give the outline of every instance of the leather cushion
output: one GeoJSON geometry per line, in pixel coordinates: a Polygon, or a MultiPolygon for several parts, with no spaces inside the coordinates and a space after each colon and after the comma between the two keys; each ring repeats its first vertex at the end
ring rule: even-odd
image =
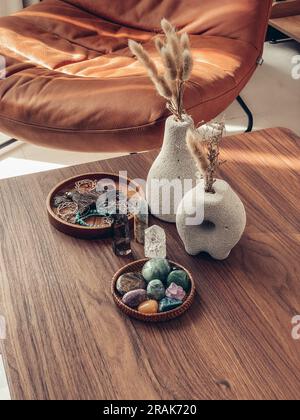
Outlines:
{"type": "MultiPolygon", "coordinates": [[[[73,133],[74,143],[64,144],[63,140],[52,139],[50,146],[76,150],[95,150],[95,143],[80,145],[91,134],[104,134],[109,141],[109,132],[120,136],[120,131],[131,133],[162,121],[167,115],[163,99],[157,95],[144,70],[132,56],[127,46],[127,38],[140,40],[150,52],[157,55],[152,43],[153,33],[123,26],[103,19],[59,0],[46,0],[13,16],[0,19],[0,53],[7,58],[7,77],[0,82],[0,129],[7,132],[13,124],[19,126],[17,134],[21,138],[46,145],[52,131],[73,133]],[[36,137],[35,128],[41,135],[41,130],[46,131],[45,139],[36,137]]],[[[192,46],[196,61],[192,79],[188,84],[185,96],[186,110],[199,120],[210,119],[223,110],[235,97],[254,71],[259,53],[253,46],[243,41],[216,36],[203,36],[193,35],[192,46]]],[[[145,139],[136,138],[131,146],[128,141],[120,139],[114,144],[99,145],[98,150],[112,151],[147,150],[145,139]]],[[[158,141],[153,141],[153,147],[159,145],[158,141]]]]}
{"type": "Polygon", "coordinates": [[[123,25],[149,31],[160,31],[160,18],[165,17],[169,19],[178,27],[194,34],[217,35],[235,39],[240,39],[253,44],[256,48],[261,48],[261,42],[264,35],[265,28],[265,24],[272,0],[66,0],[66,1],[92,13],[123,25]]]}

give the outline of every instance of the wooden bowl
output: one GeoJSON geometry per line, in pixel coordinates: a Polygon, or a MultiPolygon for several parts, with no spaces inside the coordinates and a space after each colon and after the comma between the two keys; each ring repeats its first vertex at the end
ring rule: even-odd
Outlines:
{"type": "MultiPolygon", "coordinates": [[[[109,237],[112,235],[112,230],[110,226],[100,226],[87,227],[67,222],[60,218],[56,213],[53,203],[54,197],[59,193],[66,192],[73,189],[77,181],[88,179],[96,180],[107,179],[114,181],[116,187],[122,191],[127,187],[127,193],[129,198],[133,195],[137,193],[142,195],[143,193],[140,186],[130,179],[122,177],[118,175],[110,173],[88,173],[80,175],[65,180],[54,187],[47,197],[47,210],[50,223],[58,230],[65,234],[82,239],[101,239],[109,237]],[[120,186],[119,180],[121,180],[121,184],[120,186]]],[[[134,222],[134,217],[130,215],[129,220],[131,228],[133,228],[134,222]]]]}
{"type": "Polygon", "coordinates": [[[136,310],[129,307],[122,302],[122,296],[118,292],[116,288],[116,284],[119,277],[124,274],[134,272],[141,272],[145,264],[150,259],[142,259],[129,264],[120,269],[113,277],[111,289],[114,301],[118,308],[126,315],[144,322],[164,322],[178,317],[185,313],[189,309],[193,302],[196,292],[195,283],[191,273],[182,266],[176,263],[169,261],[171,265],[179,269],[184,271],[188,274],[191,281],[191,288],[189,293],[181,306],[170,311],[153,314],[145,314],[141,313],[136,310]]]}

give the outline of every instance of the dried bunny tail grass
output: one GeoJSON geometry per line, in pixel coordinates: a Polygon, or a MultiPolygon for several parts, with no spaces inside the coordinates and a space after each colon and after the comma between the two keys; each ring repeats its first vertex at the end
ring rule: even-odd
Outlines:
{"type": "Polygon", "coordinates": [[[183,81],[188,81],[190,78],[192,73],[193,67],[193,58],[191,54],[190,50],[184,50],[183,54],[183,58],[182,73],[181,77],[183,81]]]}
{"type": "Polygon", "coordinates": [[[134,41],[130,40],[129,43],[129,47],[131,51],[136,57],[144,66],[148,72],[149,75],[159,94],[163,97],[168,100],[172,99],[172,92],[169,86],[164,77],[160,76],[158,72],[157,68],[154,62],[147,53],[142,46],[142,45],[134,41]]]}
{"type": "Polygon", "coordinates": [[[173,57],[174,62],[176,63],[177,69],[178,74],[179,74],[181,65],[182,65],[182,49],[181,45],[180,40],[177,34],[176,29],[167,19],[162,19],[161,24],[162,29],[164,32],[166,36],[167,40],[167,44],[173,57]]]}
{"type": "Polygon", "coordinates": [[[197,165],[197,166],[203,176],[206,174],[209,167],[209,163],[204,146],[200,139],[199,135],[195,130],[189,129],[187,133],[186,141],[189,150],[197,165]]]}
{"type": "Polygon", "coordinates": [[[164,77],[160,76],[158,73],[157,67],[146,51],[144,49],[142,45],[134,41],[130,40],[128,44],[131,51],[136,57],[144,66],[148,72],[149,76],[155,87],[158,93],[166,99],[168,100],[172,99],[172,92],[169,86],[164,77]]]}
{"type": "Polygon", "coordinates": [[[167,19],[163,18],[161,21],[161,27],[164,32],[168,37],[170,34],[175,32],[175,28],[173,26],[167,19]]]}
{"type": "Polygon", "coordinates": [[[168,44],[174,60],[176,64],[178,74],[180,73],[182,66],[183,61],[182,58],[182,50],[180,42],[178,37],[176,33],[174,31],[168,38],[168,44]]]}
{"type": "Polygon", "coordinates": [[[163,97],[169,101],[170,100],[171,100],[173,95],[171,90],[168,84],[163,76],[159,76],[156,78],[152,78],[152,80],[155,86],[158,93],[163,97]]]}
{"type": "Polygon", "coordinates": [[[181,36],[180,41],[181,46],[183,49],[184,50],[190,50],[190,42],[189,35],[187,33],[183,33],[181,36]]]}
{"type": "Polygon", "coordinates": [[[155,45],[158,52],[161,53],[162,49],[164,48],[164,44],[162,40],[159,38],[155,38],[155,45]]]}
{"type": "Polygon", "coordinates": [[[177,70],[176,63],[173,56],[168,47],[163,47],[161,51],[161,53],[165,67],[166,71],[167,77],[169,80],[174,81],[177,79],[177,70]]]}
{"type": "Polygon", "coordinates": [[[154,61],[153,61],[145,50],[142,45],[133,40],[129,40],[128,44],[131,51],[145,68],[146,68],[151,78],[156,77],[154,78],[158,77],[158,71],[154,61]]]}

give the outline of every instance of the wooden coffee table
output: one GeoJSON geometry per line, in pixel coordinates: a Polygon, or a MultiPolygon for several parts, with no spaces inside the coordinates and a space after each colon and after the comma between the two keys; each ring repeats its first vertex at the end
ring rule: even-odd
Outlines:
{"type": "MultiPolygon", "coordinates": [[[[114,272],[129,261],[113,255],[110,241],[80,241],[57,232],[48,223],[45,205],[46,196],[54,185],[65,178],[86,172],[127,170],[130,177],[145,178],[156,152],[136,155],[7,180],[0,182],[0,223],[1,235],[0,312],[7,320],[7,338],[3,343],[4,357],[12,398],[24,399],[300,399],[300,342],[292,338],[292,318],[300,313],[300,264],[299,173],[300,139],[289,130],[278,128],[224,139],[223,156],[227,161],[220,174],[236,189],[247,207],[248,223],[244,237],[226,262],[216,262],[207,256],[189,257],[184,251],[174,226],[159,223],[167,229],[168,257],[189,268],[196,278],[198,295],[192,308],[181,318],[165,324],[149,325],[126,318],[114,305],[110,292],[110,283],[114,272]]],[[[143,258],[143,248],[133,242],[134,258],[143,258]]]]}
{"type": "Polygon", "coordinates": [[[269,24],[274,28],[278,30],[296,41],[300,42],[300,0],[290,0],[288,1],[281,1],[274,3],[272,10],[271,18],[269,24]]]}

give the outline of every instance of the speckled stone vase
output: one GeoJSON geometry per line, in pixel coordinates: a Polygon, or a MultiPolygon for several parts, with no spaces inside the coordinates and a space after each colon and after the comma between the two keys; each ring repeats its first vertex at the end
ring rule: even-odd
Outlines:
{"type": "Polygon", "coordinates": [[[179,204],[186,192],[193,188],[196,184],[197,178],[196,179],[197,168],[187,148],[186,141],[186,135],[188,128],[193,127],[194,123],[190,117],[186,116],[183,122],[176,121],[174,117],[172,116],[167,119],[165,128],[164,141],[161,151],[150,170],[147,179],[147,199],[151,213],[159,219],[171,223],[176,223],[176,212],[179,204]]]}
{"type": "Polygon", "coordinates": [[[215,259],[220,260],[224,260],[229,256],[231,251],[237,244],[242,236],[246,226],[246,213],[243,203],[227,182],[218,179],[214,185],[215,194],[212,194],[204,192],[204,182],[202,179],[197,186],[185,195],[178,208],[176,223],[179,235],[184,243],[187,253],[191,255],[196,255],[202,252],[206,252],[215,259]],[[201,220],[192,225],[191,220],[196,220],[195,214],[201,215],[201,220]]]}

